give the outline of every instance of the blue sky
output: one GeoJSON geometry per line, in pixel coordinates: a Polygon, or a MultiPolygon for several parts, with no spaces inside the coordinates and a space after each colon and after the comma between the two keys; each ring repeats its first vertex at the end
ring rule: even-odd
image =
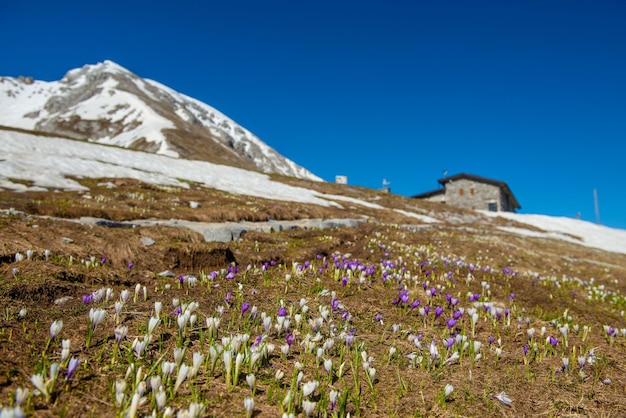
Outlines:
{"type": "Polygon", "coordinates": [[[392,192],[407,196],[435,189],[442,174],[470,173],[507,182],[523,208],[520,212],[572,217],[579,213],[584,220],[595,221],[593,190],[598,190],[601,223],[626,230],[626,3],[622,1],[366,1],[184,1],[114,2],[3,2],[0,6],[0,76],[30,75],[41,80],[58,80],[70,69],[110,59],[143,77],[151,78],[213,106],[246,127],[279,152],[330,182],[337,174],[347,175],[350,184],[374,188],[381,188],[383,178],[390,181],[392,192]]]}

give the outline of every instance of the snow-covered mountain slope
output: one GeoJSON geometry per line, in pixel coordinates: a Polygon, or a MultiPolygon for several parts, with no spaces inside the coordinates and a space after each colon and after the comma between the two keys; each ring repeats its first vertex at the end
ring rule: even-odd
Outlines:
{"type": "MultiPolygon", "coordinates": [[[[342,200],[342,196],[329,195],[271,180],[270,176],[254,171],[197,160],[189,160],[68,139],[37,135],[12,130],[0,129],[0,191],[6,190],[20,192],[57,190],[84,191],[89,190],[73,179],[78,178],[130,178],[151,184],[187,188],[191,183],[232,193],[285,201],[308,203],[324,206],[342,207],[340,203],[332,200],[342,200]]],[[[363,206],[372,204],[362,201],[363,206]]],[[[351,203],[360,203],[355,199],[351,203]]]]}
{"type": "Polygon", "coordinates": [[[249,131],[207,104],[175,91],[155,81],[144,79],[111,61],[95,64],[69,71],[60,81],[39,81],[26,77],[0,77],[0,125],[57,134],[83,140],[150,152],[167,156],[206,161],[234,166],[252,170],[314,180],[322,180],[309,171],[281,155],[249,131]]]}

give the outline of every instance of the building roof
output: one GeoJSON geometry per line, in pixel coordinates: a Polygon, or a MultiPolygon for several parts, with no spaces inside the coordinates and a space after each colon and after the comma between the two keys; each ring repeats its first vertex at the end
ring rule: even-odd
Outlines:
{"type": "Polygon", "coordinates": [[[411,198],[419,198],[421,199],[428,198],[439,195],[445,194],[445,189],[443,188],[439,188],[441,189],[434,190],[427,192],[411,196],[411,198]]]}
{"type": "Polygon", "coordinates": [[[464,179],[472,180],[477,182],[489,184],[497,186],[504,192],[514,209],[520,209],[521,206],[506,183],[502,181],[487,178],[465,173],[462,173],[442,178],[437,181],[444,187],[439,189],[411,196],[414,198],[428,198],[445,193],[445,184],[449,182],[464,179]]]}

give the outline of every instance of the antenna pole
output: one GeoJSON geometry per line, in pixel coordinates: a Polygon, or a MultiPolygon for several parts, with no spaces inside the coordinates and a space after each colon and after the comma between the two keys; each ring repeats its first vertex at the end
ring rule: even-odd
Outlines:
{"type": "Polygon", "coordinates": [[[597,189],[594,188],[593,192],[594,194],[594,203],[596,219],[596,223],[598,224],[602,223],[600,221],[600,213],[599,209],[598,196],[597,189]]]}

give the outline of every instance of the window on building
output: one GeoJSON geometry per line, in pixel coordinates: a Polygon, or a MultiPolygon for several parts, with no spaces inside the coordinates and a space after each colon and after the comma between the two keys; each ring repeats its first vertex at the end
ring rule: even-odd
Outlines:
{"type": "Polygon", "coordinates": [[[498,211],[497,204],[496,202],[491,202],[489,203],[488,204],[488,211],[496,212],[498,211]]]}
{"type": "Polygon", "coordinates": [[[470,188],[470,195],[473,196],[474,196],[475,193],[475,189],[474,188],[470,188]]]}
{"type": "Polygon", "coordinates": [[[462,196],[464,195],[464,189],[460,188],[459,191],[459,195],[462,196]]]}

